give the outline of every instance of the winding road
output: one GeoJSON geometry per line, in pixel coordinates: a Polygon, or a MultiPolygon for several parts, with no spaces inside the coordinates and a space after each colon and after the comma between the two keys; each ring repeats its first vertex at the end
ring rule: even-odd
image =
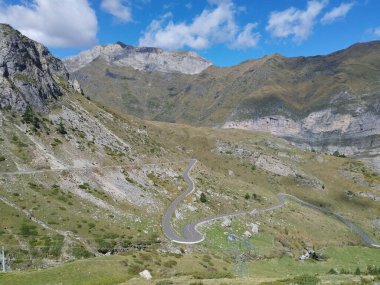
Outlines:
{"type": "Polygon", "coordinates": [[[221,214],[214,217],[204,219],[185,225],[182,230],[182,235],[179,235],[172,226],[171,220],[178,205],[189,195],[195,191],[195,184],[189,174],[198,160],[192,159],[183,174],[183,178],[188,185],[188,189],[181,193],[169,206],[163,218],[162,225],[163,231],[167,238],[173,242],[181,244],[194,244],[202,242],[206,236],[199,231],[198,227],[216,220],[224,218],[250,214],[255,215],[275,210],[286,205],[285,198],[296,202],[302,205],[319,211],[325,214],[333,217],[344,224],[359,236],[366,245],[378,248],[380,248],[380,244],[373,240],[368,234],[348,220],[336,213],[302,200],[290,194],[282,193],[276,194],[279,202],[261,210],[242,211],[231,213],[221,214]]]}

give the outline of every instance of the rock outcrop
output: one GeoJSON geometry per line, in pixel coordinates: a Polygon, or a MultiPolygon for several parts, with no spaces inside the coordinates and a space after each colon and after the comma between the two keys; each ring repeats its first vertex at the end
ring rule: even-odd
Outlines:
{"type": "Polygon", "coordinates": [[[0,108],[9,108],[16,111],[23,112],[28,104],[33,107],[44,112],[48,111],[48,102],[54,102],[57,97],[62,95],[61,83],[67,82],[69,76],[62,62],[51,54],[46,47],[24,36],[10,26],[5,24],[0,24],[0,108]]]}
{"type": "Polygon", "coordinates": [[[163,72],[168,73],[179,72],[185,74],[199,74],[213,64],[210,62],[202,58],[194,52],[180,52],[164,51],[158,48],[144,47],[137,47],[126,45],[120,42],[119,43],[103,46],[97,46],[89,51],[85,51],[76,56],[65,59],[64,62],[69,72],[74,72],[84,67],[99,57],[103,59],[108,63],[118,66],[130,66],[137,70],[149,72],[163,72]]]}
{"type": "MultiPolygon", "coordinates": [[[[358,103],[352,104],[352,110],[346,110],[341,113],[338,110],[338,106],[334,106],[334,102],[330,102],[330,108],[310,113],[305,117],[297,120],[281,115],[265,116],[247,120],[227,121],[222,128],[233,128],[257,131],[269,132],[277,136],[285,138],[307,148],[325,151],[331,153],[337,152],[346,155],[353,155],[364,151],[377,154],[380,150],[380,102],[371,105],[365,104],[365,99],[362,104],[358,103]]],[[[346,97],[346,106],[350,105],[348,93],[343,93],[338,97],[346,97]]]]}

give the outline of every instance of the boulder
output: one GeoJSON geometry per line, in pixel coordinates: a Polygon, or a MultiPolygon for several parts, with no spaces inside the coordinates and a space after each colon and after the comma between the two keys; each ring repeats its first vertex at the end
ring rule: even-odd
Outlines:
{"type": "Polygon", "coordinates": [[[147,280],[151,280],[152,279],[152,275],[151,274],[148,270],[145,270],[139,273],[139,275],[143,278],[147,280]]]}
{"type": "Polygon", "coordinates": [[[221,226],[225,228],[228,227],[230,227],[232,222],[231,219],[225,218],[222,223],[221,226]]]}
{"type": "Polygon", "coordinates": [[[245,238],[249,238],[252,237],[252,233],[249,231],[247,231],[243,233],[243,237],[245,238]]]}

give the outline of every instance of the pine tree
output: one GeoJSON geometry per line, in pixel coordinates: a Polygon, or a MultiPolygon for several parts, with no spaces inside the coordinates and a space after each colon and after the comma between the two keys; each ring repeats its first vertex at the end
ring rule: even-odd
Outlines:
{"type": "Polygon", "coordinates": [[[200,196],[200,200],[202,203],[206,203],[207,202],[207,198],[205,194],[203,193],[202,192],[200,196]]]}

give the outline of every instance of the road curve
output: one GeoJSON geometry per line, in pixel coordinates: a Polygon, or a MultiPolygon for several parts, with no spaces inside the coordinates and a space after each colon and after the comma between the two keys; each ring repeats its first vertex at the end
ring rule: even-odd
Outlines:
{"type": "Polygon", "coordinates": [[[378,248],[380,248],[380,244],[373,240],[368,234],[348,220],[336,213],[302,200],[292,195],[284,193],[280,193],[276,195],[279,201],[279,202],[261,210],[242,211],[231,213],[221,214],[214,217],[201,219],[201,220],[185,225],[182,230],[183,236],[179,235],[172,227],[171,220],[175,211],[179,204],[186,197],[195,191],[195,184],[189,174],[192,169],[198,160],[192,159],[183,174],[184,180],[188,184],[188,188],[178,196],[169,206],[163,218],[162,225],[163,231],[167,238],[173,242],[181,244],[194,244],[202,242],[206,236],[199,231],[198,227],[216,220],[224,218],[250,214],[255,215],[275,210],[286,205],[285,198],[296,202],[302,205],[319,211],[325,214],[333,217],[347,226],[361,238],[366,245],[378,248]]]}

